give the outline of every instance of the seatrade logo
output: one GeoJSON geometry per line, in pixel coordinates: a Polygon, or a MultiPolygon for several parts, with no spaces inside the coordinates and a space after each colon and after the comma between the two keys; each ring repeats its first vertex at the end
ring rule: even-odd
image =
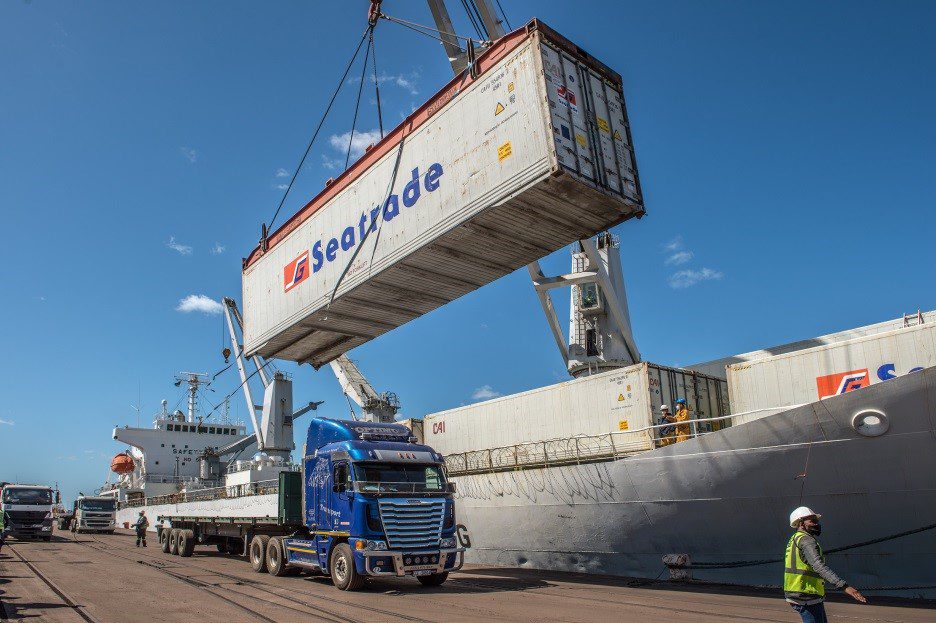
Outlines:
{"type": "Polygon", "coordinates": [[[303,252],[284,267],[284,292],[288,292],[308,278],[309,274],[309,250],[303,252]]]}
{"type": "Polygon", "coordinates": [[[818,395],[819,399],[824,399],[829,397],[846,393],[870,385],[870,378],[868,369],[862,369],[841,373],[833,374],[822,376],[816,378],[818,395]]]}
{"type": "Polygon", "coordinates": [[[439,189],[444,172],[442,165],[436,162],[428,166],[423,173],[418,166],[411,170],[409,178],[400,190],[391,194],[378,204],[361,211],[356,221],[348,224],[341,231],[335,231],[331,238],[323,238],[314,242],[309,250],[305,250],[283,267],[283,282],[284,292],[288,292],[322,269],[325,264],[338,260],[343,256],[348,259],[353,255],[354,247],[362,242],[371,234],[377,231],[380,221],[388,222],[396,218],[401,218],[425,196],[439,189]]]}

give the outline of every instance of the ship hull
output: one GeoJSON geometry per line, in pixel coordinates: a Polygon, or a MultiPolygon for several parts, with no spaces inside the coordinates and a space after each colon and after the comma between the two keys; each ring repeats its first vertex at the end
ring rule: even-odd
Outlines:
{"type": "MultiPolygon", "coordinates": [[[[667,447],[612,461],[459,476],[456,505],[459,521],[467,527],[472,541],[468,562],[650,578],[669,576],[663,557],[670,554],[687,554],[692,562],[721,564],[767,560],[776,562],[719,568],[692,568],[695,580],[769,586],[782,583],[782,554],[792,531],[787,522],[790,511],[803,504],[823,514],[822,546],[827,550],[867,542],[936,524],[936,368],[929,369],[667,447]],[[853,416],[866,408],[882,411],[890,424],[886,434],[874,437],[861,436],[852,425],[853,416]]],[[[883,590],[872,593],[936,599],[936,529],[929,529],[828,555],[829,565],[852,585],[883,590]]]]}

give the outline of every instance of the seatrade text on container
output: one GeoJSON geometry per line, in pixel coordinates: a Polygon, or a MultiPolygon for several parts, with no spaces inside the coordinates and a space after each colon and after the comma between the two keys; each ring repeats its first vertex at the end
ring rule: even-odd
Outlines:
{"type": "Polygon", "coordinates": [[[326,241],[318,240],[311,247],[312,262],[310,271],[309,261],[310,251],[304,250],[284,267],[283,275],[284,291],[288,292],[307,279],[310,275],[318,272],[326,262],[332,262],[337,258],[339,250],[343,252],[351,251],[359,242],[363,242],[370,233],[377,230],[379,216],[385,221],[390,221],[402,214],[401,209],[413,207],[420,199],[423,188],[430,193],[438,189],[444,170],[439,162],[430,165],[422,177],[418,167],[411,170],[411,178],[399,194],[392,194],[381,204],[361,213],[357,226],[349,225],[338,235],[326,241]]]}

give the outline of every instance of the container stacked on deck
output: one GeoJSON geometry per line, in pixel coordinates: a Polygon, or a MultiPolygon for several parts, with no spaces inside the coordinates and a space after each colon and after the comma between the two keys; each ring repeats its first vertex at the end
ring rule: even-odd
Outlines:
{"type": "Polygon", "coordinates": [[[243,290],[246,352],[319,365],[369,340],[445,304],[563,246],[644,213],[620,76],[537,20],[497,41],[477,59],[475,76],[465,71],[429,100],[257,247],[243,263],[243,290]]]}

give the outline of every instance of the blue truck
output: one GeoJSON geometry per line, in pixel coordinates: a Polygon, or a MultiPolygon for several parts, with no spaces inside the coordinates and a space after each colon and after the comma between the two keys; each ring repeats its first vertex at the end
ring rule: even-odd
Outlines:
{"type": "Polygon", "coordinates": [[[310,424],[299,471],[280,471],[275,513],[232,518],[229,512],[214,514],[231,504],[228,497],[192,505],[191,514],[184,503],[177,505],[178,514],[158,514],[156,524],[162,551],[190,557],[196,544],[215,544],[220,551],[247,556],[254,570],[280,576],[306,571],[330,576],[335,586],[345,591],[359,588],[366,578],[415,576],[425,586],[438,586],[463,565],[465,548],[470,545],[463,527],[456,524],[453,496],[455,485],[447,480],[442,455],[418,441],[404,425],[313,418],[310,424]]]}

